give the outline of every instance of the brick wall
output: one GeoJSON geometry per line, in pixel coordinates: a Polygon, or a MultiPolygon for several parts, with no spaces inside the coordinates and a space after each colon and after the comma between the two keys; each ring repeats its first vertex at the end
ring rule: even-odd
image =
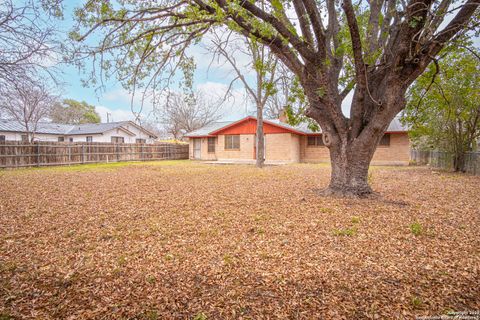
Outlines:
{"type": "MultiPolygon", "coordinates": [[[[281,133],[279,134],[266,134],[266,161],[273,161],[310,162],[330,162],[330,157],[328,147],[307,146],[307,137],[289,133],[281,133]]],[[[201,160],[220,160],[224,159],[233,160],[254,160],[254,154],[255,134],[242,134],[240,137],[240,150],[225,150],[224,135],[219,135],[216,140],[215,153],[208,153],[208,138],[201,138],[201,160]]],[[[382,146],[378,146],[376,151],[372,160],[372,164],[408,165],[410,158],[410,143],[407,133],[392,133],[390,136],[390,146],[386,147],[382,146]]],[[[190,139],[189,152],[191,160],[193,157],[193,139],[190,139]]]]}
{"type": "Polygon", "coordinates": [[[407,133],[390,133],[390,146],[378,146],[372,160],[372,164],[389,164],[404,165],[408,165],[410,160],[410,142],[407,133]]]}
{"type": "Polygon", "coordinates": [[[298,147],[298,139],[293,138],[291,133],[282,133],[278,134],[269,134],[265,135],[266,139],[266,161],[294,161],[295,159],[292,154],[298,147]]]}
{"type": "Polygon", "coordinates": [[[300,162],[300,153],[301,153],[300,149],[301,138],[299,135],[295,134],[291,134],[291,142],[292,140],[291,147],[292,145],[291,152],[291,158],[292,162],[300,162]]]}
{"type": "MultiPolygon", "coordinates": [[[[408,165],[410,158],[410,142],[407,133],[390,133],[390,146],[378,146],[372,160],[372,164],[397,165],[408,165]]],[[[300,139],[300,157],[302,162],[330,162],[330,156],[328,148],[324,147],[311,146],[307,146],[307,137],[303,135],[300,139]]]]}
{"type": "Polygon", "coordinates": [[[330,154],[328,148],[323,146],[307,146],[307,136],[300,136],[300,161],[305,162],[323,162],[330,161],[330,154]]]}
{"type": "Polygon", "coordinates": [[[217,140],[216,151],[216,155],[218,160],[227,159],[231,160],[233,159],[250,160],[254,160],[254,153],[255,135],[251,134],[241,134],[240,137],[240,150],[225,150],[225,135],[219,135],[217,140]]]}

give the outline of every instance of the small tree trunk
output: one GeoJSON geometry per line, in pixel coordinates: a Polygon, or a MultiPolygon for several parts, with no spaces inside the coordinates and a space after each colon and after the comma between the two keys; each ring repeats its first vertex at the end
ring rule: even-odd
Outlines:
{"type": "Polygon", "coordinates": [[[462,172],[466,171],[464,169],[465,156],[463,152],[456,152],[454,158],[454,171],[457,172],[462,172]]]}
{"type": "Polygon", "coordinates": [[[261,169],[264,165],[265,157],[264,147],[265,143],[264,141],[263,120],[263,110],[264,109],[259,106],[257,106],[257,118],[256,139],[256,166],[261,169]]]}
{"type": "Polygon", "coordinates": [[[368,183],[368,172],[371,159],[376,148],[376,143],[372,142],[372,146],[367,150],[359,148],[355,148],[352,143],[345,143],[341,142],[334,145],[330,146],[330,154],[332,171],[330,183],[328,187],[325,191],[325,194],[329,195],[350,196],[365,196],[373,192],[368,183]]]}

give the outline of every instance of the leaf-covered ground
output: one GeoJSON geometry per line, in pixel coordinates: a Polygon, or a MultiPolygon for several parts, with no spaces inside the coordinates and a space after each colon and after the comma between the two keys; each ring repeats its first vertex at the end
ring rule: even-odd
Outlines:
{"type": "Polygon", "coordinates": [[[219,166],[179,161],[124,165],[96,165],[81,167],[0,171],[0,316],[22,319],[321,319],[408,319],[423,315],[439,315],[454,311],[480,310],[480,177],[435,172],[420,168],[373,168],[369,180],[381,196],[369,199],[337,199],[318,196],[315,190],[327,186],[330,170],[327,166],[305,164],[271,167],[260,170],[250,166],[219,166]]]}

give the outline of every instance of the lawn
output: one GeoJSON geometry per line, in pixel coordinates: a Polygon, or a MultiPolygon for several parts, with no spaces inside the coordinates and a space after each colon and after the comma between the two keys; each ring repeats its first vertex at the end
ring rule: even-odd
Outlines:
{"type": "Polygon", "coordinates": [[[327,166],[305,164],[271,167],[260,170],[250,166],[219,166],[183,161],[164,162],[0,171],[0,319],[231,319],[411,319],[415,316],[440,315],[450,312],[480,310],[480,177],[435,172],[422,168],[396,168],[376,167],[371,170],[370,182],[380,195],[369,199],[338,199],[319,196],[317,190],[327,185],[330,170],[327,166]]]}

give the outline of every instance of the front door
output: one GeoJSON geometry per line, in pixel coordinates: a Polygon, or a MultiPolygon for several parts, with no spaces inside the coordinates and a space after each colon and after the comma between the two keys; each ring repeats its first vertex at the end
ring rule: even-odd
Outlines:
{"type": "Polygon", "coordinates": [[[199,138],[195,138],[193,142],[193,158],[196,159],[201,159],[201,139],[199,138]]]}

